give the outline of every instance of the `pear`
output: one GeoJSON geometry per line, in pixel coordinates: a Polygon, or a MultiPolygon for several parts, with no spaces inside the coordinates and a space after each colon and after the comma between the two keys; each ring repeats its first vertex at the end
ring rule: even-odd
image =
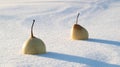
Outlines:
{"type": "Polygon", "coordinates": [[[25,42],[22,49],[22,53],[25,54],[42,54],[46,53],[46,48],[44,42],[40,39],[34,36],[33,33],[33,28],[35,20],[34,19],[31,27],[31,35],[29,39],[25,42]]]}
{"type": "Polygon", "coordinates": [[[74,40],[87,40],[89,35],[88,36],[88,32],[85,28],[78,24],[78,18],[80,14],[79,12],[77,16],[76,22],[73,26],[71,32],[71,38],[74,40]]]}

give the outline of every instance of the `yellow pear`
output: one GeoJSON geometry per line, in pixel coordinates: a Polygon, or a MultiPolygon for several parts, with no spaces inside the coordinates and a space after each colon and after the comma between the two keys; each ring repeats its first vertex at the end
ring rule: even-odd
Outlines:
{"type": "Polygon", "coordinates": [[[44,43],[41,39],[37,38],[33,35],[33,28],[35,20],[34,19],[31,27],[31,35],[29,39],[24,43],[22,50],[23,54],[42,54],[46,53],[46,48],[44,43]]]}
{"type": "Polygon", "coordinates": [[[89,34],[88,36],[88,31],[83,27],[78,24],[78,18],[80,14],[81,13],[78,13],[76,21],[76,24],[73,25],[71,32],[71,38],[74,40],[84,40],[88,39],[88,38],[89,34]]]}

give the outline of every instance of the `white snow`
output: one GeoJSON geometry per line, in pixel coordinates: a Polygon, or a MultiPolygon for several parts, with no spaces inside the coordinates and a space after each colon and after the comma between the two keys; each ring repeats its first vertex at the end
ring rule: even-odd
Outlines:
{"type": "Polygon", "coordinates": [[[63,1],[65,0],[26,0],[22,1],[14,0],[0,0],[0,67],[120,67],[120,30],[119,32],[120,26],[120,1],[118,0],[69,0],[63,1]],[[45,42],[47,50],[47,53],[42,55],[25,55],[21,53],[21,51],[23,44],[30,36],[30,27],[34,18],[36,21],[34,28],[34,35],[39,38],[43,40],[45,42]],[[81,25],[89,31],[89,40],[71,40],[70,37],[70,31],[72,27],[72,26],[75,22],[78,11],[79,12],[81,13],[79,20],[79,24],[81,25]]]}

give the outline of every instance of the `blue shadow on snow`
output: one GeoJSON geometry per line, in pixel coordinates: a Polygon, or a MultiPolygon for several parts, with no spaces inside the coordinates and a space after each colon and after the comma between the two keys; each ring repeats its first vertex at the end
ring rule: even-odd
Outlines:
{"type": "Polygon", "coordinates": [[[48,53],[41,55],[35,55],[37,56],[50,58],[64,61],[71,62],[80,63],[85,64],[91,67],[120,67],[120,65],[110,64],[103,62],[99,61],[86,58],[77,56],[69,55],[60,53],[52,52],[48,52],[48,53]]]}
{"type": "Polygon", "coordinates": [[[94,38],[90,38],[87,40],[84,41],[93,42],[106,44],[110,44],[113,45],[120,46],[120,42],[116,41],[109,40],[99,39],[94,38]]]}

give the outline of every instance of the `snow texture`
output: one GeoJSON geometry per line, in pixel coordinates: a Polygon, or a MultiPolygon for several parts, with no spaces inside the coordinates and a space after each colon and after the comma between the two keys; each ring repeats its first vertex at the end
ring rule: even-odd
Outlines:
{"type": "Polygon", "coordinates": [[[119,32],[120,26],[120,0],[65,0],[67,1],[61,0],[10,0],[0,0],[0,67],[120,67],[120,30],[119,32]],[[21,53],[22,48],[23,44],[30,36],[30,29],[32,22],[33,19],[37,20],[36,21],[34,28],[34,35],[39,38],[43,40],[46,45],[47,51],[47,53],[42,55],[25,55],[21,53]],[[73,24],[75,23],[76,17],[78,12],[80,12],[79,22],[78,23],[89,31],[89,39],[87,40],[71,40],[70,36],[70,32],[73,24]]]}

